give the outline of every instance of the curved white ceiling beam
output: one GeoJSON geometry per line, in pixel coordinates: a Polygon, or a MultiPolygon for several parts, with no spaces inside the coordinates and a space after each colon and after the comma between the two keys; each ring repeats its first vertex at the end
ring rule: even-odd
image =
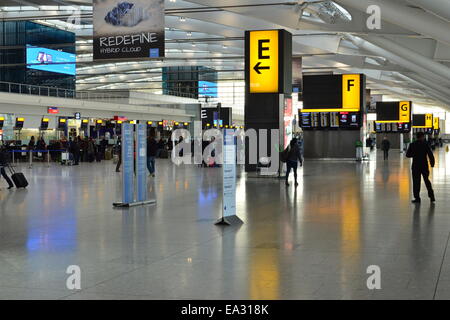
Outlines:
{"type": "Polygon", "coordinates": [[[412,4],[420,7],[427,11],[447,20],[448,21],[450,21],[450,1],[446,0],[407,0],[408,2],[412,4]]]}
{"type": "Polygon", "coordinates": [[[373,36],[362,37],[362,38],[372,43],[397,55],[428,70],[437,74],[446,79],[450,80],[450,68],[444,65],[434,61],[426,57],[400,45],[395,42],[383,37],[373,36]]]}
{"type": "Polygon", "coordinates": [[[391,52],[387,50],[369,42],[361,38],[355,37],[350,35],[346,35],[347,38],[359,47],[363,49],[371,52],[375,54],[383,57],[396,63],[405,68],[423,75],[438,82],[445,83],[446,85],[450,85],[450,81],[446,78],[438,76],[434,73],[410,61],[398,56],[391,52]]]}
{"type": "Polygon", "coordinates": [[[348,6],[353,7],[363,12],[365,12],[370,5],[378,5],[381,9],[382,19],[413,31],[423,35],[431,37],[443,43],[450,44],[450,34],[449,30],[450,26],[448,22],[437,18],[435,16],[423,11],[424,10],[409,7],[392,0],[336,0],[336,2],[344,6],[348,6]]]}

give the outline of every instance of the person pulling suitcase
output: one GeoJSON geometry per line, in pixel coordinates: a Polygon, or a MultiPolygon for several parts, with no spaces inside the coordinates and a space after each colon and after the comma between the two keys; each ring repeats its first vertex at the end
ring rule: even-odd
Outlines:
{"type": "Polygon", "coordinates": [[[10,189],[14,186],[11,180],[8,176],[6,172],[5,167],[8,167],[9,163],[9,159],[7,151],[5,147],[3,145],[0,149],[0,171],[1,175],[5,180],[8,184],[8,189],[10,189]]]}
{"type": "Polygon", "coordinates": [[[25,188],[28,186],[28,182],[23,173],[19,172],[15,172],[14,168],[10,166],[8,166],[9,169],[11,173],[11,177],[17,189],[18,188],[25,188]]]}

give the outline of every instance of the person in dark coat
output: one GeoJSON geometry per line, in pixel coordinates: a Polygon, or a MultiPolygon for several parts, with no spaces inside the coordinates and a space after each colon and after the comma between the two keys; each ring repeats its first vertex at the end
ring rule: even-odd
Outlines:
{"type": "Polygon", "coordinates": [[[74,160],[74,165],[79,165],[80,155],[80,147],[78,138],[74,138],[70,146],[70,153],[72,153],[74,160]]]}
{"type": "Polygon", "coordinates": [[[298,186],[297,177],[297,172],[298,162],[300,162],[300,166],[302,166],[302,158],[299,146],[298,147],[297,139],[295,138],[291,140],[290,144],[287,149],[286,148],[284,152],[288,153],[287,154],[287,162],[286,160],[287,167],[286,178],[285,182],[286,186],[289,186],[288,180],[291,169],[294,171],[295,186],[298,186]]]}
{"type": "Polygon", "coordinates": [[[155,175],[155,158],[157,154],[158,149],[158,145],[156,140],[155,140],[153,136],[150,136],[147,141],[147,167],[151,176],[154,177],[155,175]]]}
{"type": "Polygon", "coordinates": [[[413,188],[413,192],[414,198],[413,203],[421,203],[420,195],[421,181],[422,176],[428,191],[428,195],[431,202],[435,202],[435,198],[433,189],[431,183],[429,179],[429,169],[428,165],[434,167],[435,163],[435,159],[433,154],[429,146],[425,140],[425,136],[423,132],[417,132],[417,140],[410,144],[405,157],[413,158],[412,168],[413,188]]]}
{"type": "Polygon", "coordinates": [[[116,151],[118,155],[118,161],[116,165],[116,172],[120,172],[120,170],[122,162],[122,147],[121,138],[119,137],[117,141],[116,147],[116,151]]]}
{"type": "Polygon", "coordinates": [[[9,162],[9,156],[7,151],[5,147],[1,146],[3,147],[0,147],[0,173],[2,177],[3,177],[8,184],[8,189],[10,189],[14,186],[11,180],[8,176],[5,169],[8,166],[9,162]]]}
{"type": "Polygon", "coordinates": [[[388,160],[390,146],[390,142],[386,136],[385,136],[382,141],[381,144],[381,150],[383,150],[383,158],[384,160],[388,160]]]}

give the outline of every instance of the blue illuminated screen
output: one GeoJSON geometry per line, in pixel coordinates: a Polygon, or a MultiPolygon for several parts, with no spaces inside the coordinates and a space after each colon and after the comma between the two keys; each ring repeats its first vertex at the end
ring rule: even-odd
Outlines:
{"type": "Polygon", "coordinates": [[[205,81],[199,81],[198,84],[198,92],[199,96],[218,97],[218,94],[217,83],[205,81]]]}
{"type": "Polygon", "coordinates": [[[26,53],[27,61],[27,68],[44,71],[65,74],[72,75],[76,75],[76,55],[71,53],[44,48],[29,46],[28,44],[26,53]]]}

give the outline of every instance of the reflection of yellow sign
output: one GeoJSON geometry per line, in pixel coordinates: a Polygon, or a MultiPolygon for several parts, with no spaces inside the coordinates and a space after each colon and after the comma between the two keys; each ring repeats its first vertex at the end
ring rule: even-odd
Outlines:
{"type": "Polygon", "coordinates": [[[361,87],[360,74],[344,74],[342,77],[342,109],[353,109],[360,110],[361,96],[360,85],[361,87]]]}
{"type": "Polygon", "coordinates": [[[399,122],[408,123],[410,122],[411,116],[411,103],[408,101],[400,101],[399,104],[399,122]]]}
{"type": "Polygon", "coordinates": [[[264,31],[250,31],[250,52],[249,67],[250,81],[249,86],[250,93],[277,93],[279,89],[279,30],[268,30],[264,31]]]}
{"type": "Polygon", "coordinates": [[[433,115],[431,114],[425,114],[425,127],[430,128],[434,127],[433,126],[433,115]]]}
{"type": "Polygon", "coordinates": [[[433,128],[434,130],[438,130],[439,128],[439,117],[434,117],[433,120],[433,128]]]}

